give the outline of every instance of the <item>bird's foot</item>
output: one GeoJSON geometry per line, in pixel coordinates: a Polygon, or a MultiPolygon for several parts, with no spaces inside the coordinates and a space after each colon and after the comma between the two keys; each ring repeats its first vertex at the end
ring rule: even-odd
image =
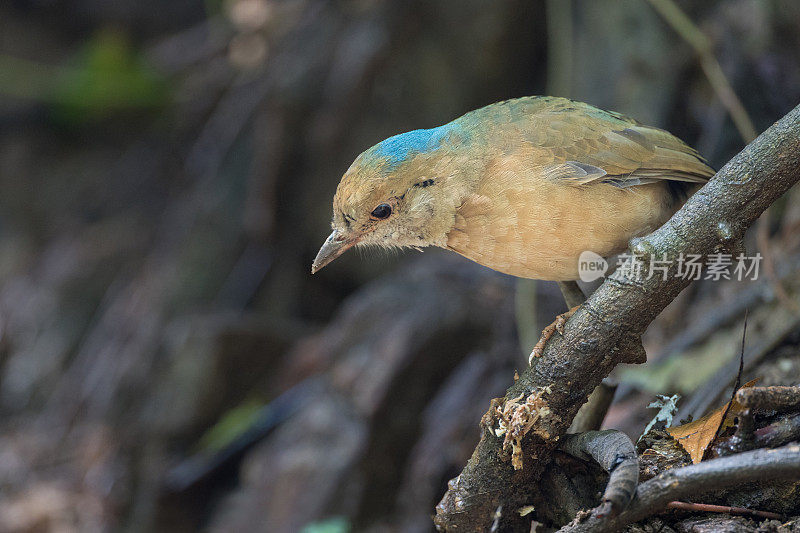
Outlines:
{"type": "Polygon", "coordinates": [[[532,364],[533,358],[541,356],[548,341],[556,331],[563,336],[564,330],[564,326],[566,322],[577,310],[581,306],[577,305],[566,312],[557,316],[555,320],[551,324],[544,328],[539,340],[534,347],[529,357],[529,365],[532,364]]]}

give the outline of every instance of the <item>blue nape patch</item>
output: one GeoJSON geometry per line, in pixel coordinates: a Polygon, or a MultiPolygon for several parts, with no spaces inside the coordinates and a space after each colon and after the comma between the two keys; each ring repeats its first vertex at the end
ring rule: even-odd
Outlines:
{"type": "Polygon", "coordinates": [[[428,152],[438,149],[447,135],[454,131],[458,126],[450,123],[435,128],[415,130],[393,136],[377,144],[374,148],[374,156],[383,157],[388,161],[390,168],[394,168],[406,160],[413,154],[428,152]]]}

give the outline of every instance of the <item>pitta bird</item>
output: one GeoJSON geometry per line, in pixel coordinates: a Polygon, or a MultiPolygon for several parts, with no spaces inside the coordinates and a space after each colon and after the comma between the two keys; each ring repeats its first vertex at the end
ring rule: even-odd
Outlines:
{"type": "Polygon", "coordinates": [[[341,179],[333,200],[332,230],[312,264],[313,274],[353,246],[375,245],[386,248],[435,246],[449,249],[490,268],[517,277],[559,281],[578,280],[578,258],[584,250],[606,257],[625,250],[631,238],[644,235],[662,225],[698,187],[707,181],[715,172],[696,151],[665,130],[644,125],[623,115],[564,98],[552,97],[525,97],[496,103],[466,114],[442,126],[399,134],[380,142],[359,155],[341,179]]]}

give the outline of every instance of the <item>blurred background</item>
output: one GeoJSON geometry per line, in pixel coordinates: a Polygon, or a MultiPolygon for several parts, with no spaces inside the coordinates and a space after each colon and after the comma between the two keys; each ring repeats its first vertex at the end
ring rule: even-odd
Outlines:
{"type": "MultiPolygon", "coordinates": [[[[562,95],[624,113],[677,134],[719,167],[764,129],[800,102],[800,3],[789,0],[680,1],[685,20],[670,2],[637,0],[476,1],[300,0],[13,0],[0,3],[0,531],[263,531],[267,532],[430,531],[434,506],[475,447],[480,416],[523,366],[539,329],[565,308],[555,283],[517,282],[443,251],[348,253],[312,278],[310,263],[329,230],[332,194],[343,172],[360,151],[394,133],[441,124],[475,108],[506,98],[535,94],[562,95]]],[[[747,370],[767,384],[800,383],[799,243],[800,194],[793,189],[748,236],[748,250],[766,256],[758,281],[695,282],[647,332],[648,366],[618,370],[617,400],[605,423],[637,436],[655,411],[645,408],[656,394],[682,394],[684,415],[715,407],[738,353],[744,309],[749,308],[747,370]]]]}

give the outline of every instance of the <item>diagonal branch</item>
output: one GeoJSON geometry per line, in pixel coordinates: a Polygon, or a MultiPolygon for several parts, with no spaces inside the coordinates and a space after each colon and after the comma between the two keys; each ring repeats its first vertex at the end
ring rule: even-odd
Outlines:
{"type": "Polygon", "coordinates": [[[724,106],[728,111],[738,131],[746,142],[752,141],[756,136],[756,131],[752,121],[746,110],[730,84],[713,52],[713,46],[711,41],[680,8],[674,0],[649,0],[651,4],[674,30],[692,47],[699,58],[701,67],[713,89],[724,106]]]}
{"type": "MultiPolygon", "coordinates": [[[[502,505],[505,510],[501,519],[502,530],[521,531],[530,527],[530,517],[521,517],[517,510],[533,501],[537,493],[537,482],[550,457],[556,439],[564,434],[576,412],[591,392],[618,363],[630,359],[630,353],[641,349],[640,336],[651,322],[691,281],[677,275],[675,260],[667,276],[655,275],[647,279],[626,279],[624,266],[608,279],[575,314],[567,324],[563,337],[551,340],[541,358],[508,390],[502,403],[524,400],[520,407],[536,405],[535,420],[527,418],[515,434],[522,434],[521,471],[512,467],[508,452],[503,452],[503,439],[486,430],[461,475],[450,482],[448,491],[437,507],[436,526],[442,530],[484,531],[491,525],[496,510],[502,505]]],[[[762,212],[800,179],[800,109],[799,105],[767,130],[730,161],[663,226],[648,236],[632,241],[630,249],[647,263],[647,257],[676,259],[679,254],[708,254],[736,249],[748,228],[762,212]]],[[[494,408],[483,419],[493,424],[494,408]]]]}

